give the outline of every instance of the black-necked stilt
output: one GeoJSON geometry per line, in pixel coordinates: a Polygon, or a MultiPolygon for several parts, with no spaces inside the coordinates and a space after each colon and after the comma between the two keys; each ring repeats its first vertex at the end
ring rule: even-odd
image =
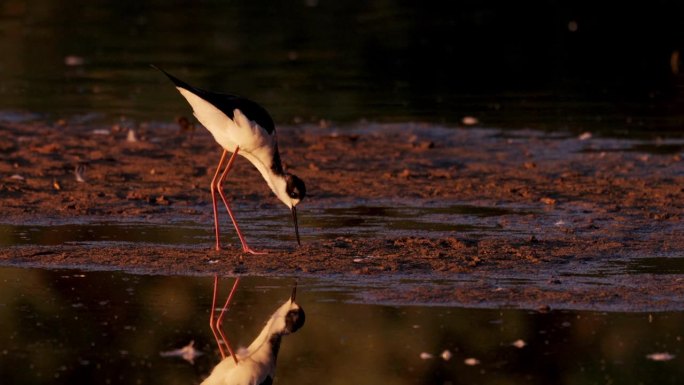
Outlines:
{"type": "Polygon", "coordinates": [[[273,192],[291,210],[297,241],[300,245],[296,206],[305,197],[306,191],[304,182],[296,176],[285,172],[279,155],[274,122],[269,114],[262,106],[248,99],[229,94],[211,92],[196,88],[160,69],[152,66],[162,72],[173,82],[180,93],[190,104],[196,117],[211,133],[220,146],[224,149],[210,186],[212,196],[216,242],[216,250],[220,250],[218,214],[216,195],[217,191],[225,206],[238,235],[244,252],[255,253],[247,244],[240,230],[223,190],[222,185],[238,153],[249,160],[259,171],[273,192]],[[226,154],[233,152],[229,159],[226,154]]]}
{"type": "MultiPolygon", "coordinates": [[[[224,356],[221,348],[223,359],[213,370],[209,377],[201,383],[205,385],[272,384],[275,373],[276,363],[282,336],[294,333],[302,327],[305,321],[304,309],[295,302],[296,286],[292,290],[291,298],[278,308],[269,319],[257,338],[246,349],[242,349],[236,353],[231,353],[232,359],[224,356]]],[[[229,347],[228,342],[220,328],[220,322],[227,308],[224,306],[219,317],[219,322],[211,328],[217,327],[224,343],[229,347]]],[[[237,279],[229,296],[229,302],[237,283],[237,279]]]]}

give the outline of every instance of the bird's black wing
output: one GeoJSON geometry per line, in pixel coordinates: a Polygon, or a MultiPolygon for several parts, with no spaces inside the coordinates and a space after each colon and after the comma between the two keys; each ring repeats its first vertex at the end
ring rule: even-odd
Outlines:
{"type": "Polygon", "coordinates": [[[152,66],[166,75],[177,87],[185,89],[195,94],[213,105],[228,116],[229,118],[234,119],[234,110],[238,109],[250,120],[254,121],[258,124],[269,134],[273,134],[275,130],[275,125],[272,118],[265,108],[253,101],[239,96],[208,91],[194,87],[159,68],[155,66],[152,66]]]}

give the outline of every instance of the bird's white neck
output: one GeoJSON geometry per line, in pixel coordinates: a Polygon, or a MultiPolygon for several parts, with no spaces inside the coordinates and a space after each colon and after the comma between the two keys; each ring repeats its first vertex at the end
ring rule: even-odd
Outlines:
{"type": "Polygon", "coordinates": [[[273,314],[259,334],[255,339],[242,354],[238,353],[238,359],[243,359],[248,357],[252,360],[259,362],[273,362],[274,366],[277,357],[280,345],[281,337],[286,334],[284,316],[290,308],[291,302],[289,301],[284,304],[273,314]]]}
{"type": "Polygon", "coordinates": [[[260,155],[249,152],[239,152],[246,158],[257,168],[268,185],[277,197],[290,208],[292,207],[291,201],[286,191],[287,183],[283,174],[274,172],[272,165],[263,163],[260,159],[270,159],[271,154],[260,155]]]}

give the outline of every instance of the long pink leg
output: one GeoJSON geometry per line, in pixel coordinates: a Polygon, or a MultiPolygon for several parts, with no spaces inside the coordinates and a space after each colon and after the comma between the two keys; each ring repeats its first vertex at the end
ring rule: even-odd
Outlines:
{"type": "Polygon", "coordinates": [[[210,315],[209,325],[212,332],[214,336],[220,351],[221,357],[223,360],[226,356],[226,355],[219,338],[215,324],[214,315],[216,307],[216,301],[218,289],[218,275],[215,274],[214,279],[214,284],[212,304],[210,315]]]}
{"type": "MultiPolygon", "coordinates": [[[[236,148],[231,156],[225,169],[221,175],[216,186],[226,209],[235,228],[238,236],[242,245],[243,251],[253,254],[264,254],[266,253],[256,251],[252,249],[248,246],[246,241],[239,228],[238,224],[230,207],[227,199],[223,190],[223,183],[226,179],[227,175],[231,168],[234,161],[238,154],[239,147],[236,148]]],[[[225,155],[225,149],[224,151],[224,156],[222,156],[222,160],[225,155]]]]}
{"type": "Polygon", "coordinates": [[[210,186],[211,193],[213,206],[214,220],[215,233],[216,245],[215,244],[216,251],[221,251],[220,240],[220,236],[218,214],[218,209],[216,197],[216,193],[217,185],[220,179],[220,172],[222,168],[226,158],[228,151],[224,150],[223,152],[210,186]]]}
{"type": "MultiPolygon", "coordinates": [[[[236,364],[239,362],[230,344],[221,327],[222,327],[223,319],[228,309],[229,305],[236,290],[239,284],[240,278],[241,277],[237,277],[226,301],[217,320],[215,326],[219,333],[228,350],[236,364]]],[[[226,356],[222,354],[222,359],[226,356]]]]}

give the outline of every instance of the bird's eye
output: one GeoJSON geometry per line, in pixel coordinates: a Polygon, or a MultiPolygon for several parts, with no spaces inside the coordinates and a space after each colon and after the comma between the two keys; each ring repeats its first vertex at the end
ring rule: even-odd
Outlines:
{"type": "Polygon", "coordinates": [[[289,197],[293,199],[297,199],[301,200],[305,197],[306,193],[306,189],[303,181],[294,175],[288,174],[287,177],[287,183],[286,190],[289,197]]]}

